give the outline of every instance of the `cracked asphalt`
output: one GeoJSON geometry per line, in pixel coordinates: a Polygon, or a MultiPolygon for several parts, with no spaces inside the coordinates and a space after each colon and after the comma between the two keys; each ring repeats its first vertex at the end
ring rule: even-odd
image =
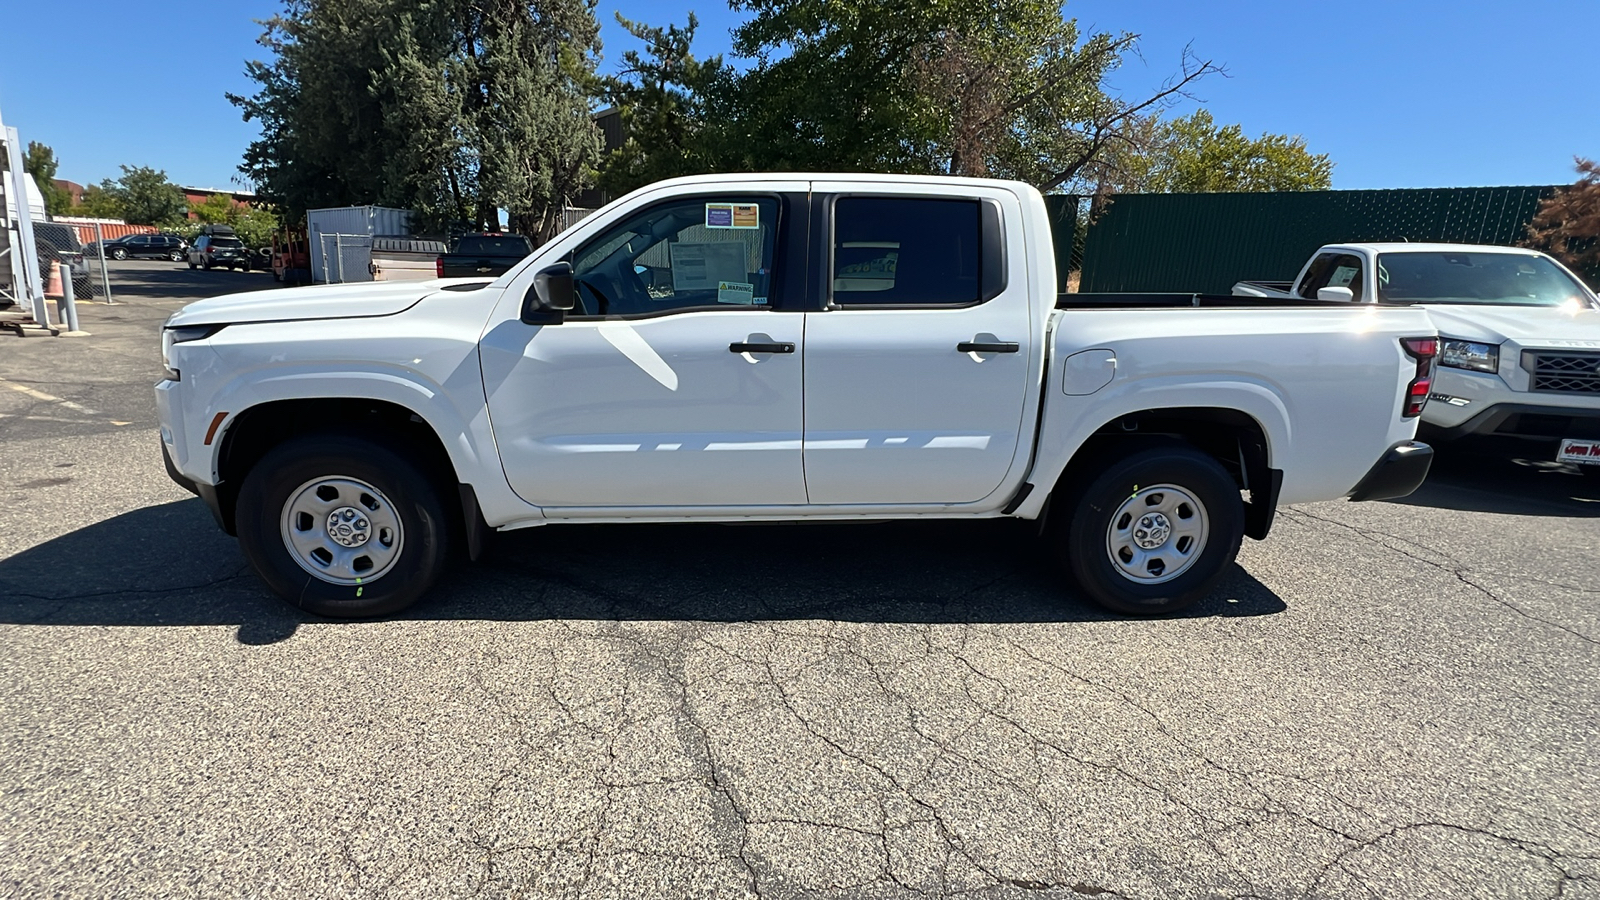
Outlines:
{"type": "Polygon", "coordinates": [[[119,305],[83,305],[84,338],[0,338],[0,895],[20,897],[601,897],[1600,898],[1600,480],[1549,462],[1541,446],[1483,443],[1446,446],[1429,484],[1405,502],[1286,507],[1269,541],[1250,542],[1214,596],[1183,617],[1134,621],[1105,615],[1068,590],[1027,527],[1015,522],[833,526],[580,526],[499,535],[485,562],[453,572],[421,605],[391,620],[351,623],[308,618],[268,596],[201,504],[165,479],[152,399],[159,322],[184,301],[237,286],[271,287],[269,277],[132,262],[112,265],[119,305]]]}

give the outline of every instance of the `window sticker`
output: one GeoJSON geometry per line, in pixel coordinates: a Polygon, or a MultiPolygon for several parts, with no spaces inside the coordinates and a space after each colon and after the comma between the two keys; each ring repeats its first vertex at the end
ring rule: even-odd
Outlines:
{"type": "MultiPolygon", "coordinates": [[[[754,285],[750,283],[725,281],[720,281],[718,285],[717,302],[727,304],[754,305],[758,302],[754,296],[754,285]]],[[[763,303],[766,298],[762,298],[763,303]]]]}
{"type": "Polygon", "coordinates": [[[705,208],[705,227],[719,229],[754,229],[759,227],[759,204],[706,203],[705,208]]]}
{"type": "Polygon", "coordinates": [[[742,283],[746,275],[746,248],[742,242],[722,242],[718,243],[676,243],[669,245],[674,292],[718,290],[720,281],[742,283]]]}

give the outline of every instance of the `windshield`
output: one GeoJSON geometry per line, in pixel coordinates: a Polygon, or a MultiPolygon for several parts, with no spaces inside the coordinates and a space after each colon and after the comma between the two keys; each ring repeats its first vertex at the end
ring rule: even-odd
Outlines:
{"type": "Polygon", "coordinates": [[[1591,305],[1588,293],[1576,280],[1547,258],[1527,254],[1479,252],[1429,251],[1385,253],[1378,256],[1378,292],[1380,301],[1399,303],[1435,303],[1532,306],[1591,305]]]}

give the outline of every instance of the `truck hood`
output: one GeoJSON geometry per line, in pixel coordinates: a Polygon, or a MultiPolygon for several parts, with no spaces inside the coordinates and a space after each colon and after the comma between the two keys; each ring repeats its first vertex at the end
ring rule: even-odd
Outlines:
{"type": "Polygon", "coordinates": [[[1600,310],[1553,307],[1527,307],[1427,304],[1423,305],[1442,336],[1498,344],[1510,341],[1522,347],[1576,347],[1600,349],[1600,310]]]}
{"type": "Polygon", "coordinates": [[[451,285],[486,281],[468,278],[421,281],[383,282],[315,286],[231,294],[194,302],[183,307],[167,321],[169,327],[385,316],[405,311],[425,297],[451,285]]]}

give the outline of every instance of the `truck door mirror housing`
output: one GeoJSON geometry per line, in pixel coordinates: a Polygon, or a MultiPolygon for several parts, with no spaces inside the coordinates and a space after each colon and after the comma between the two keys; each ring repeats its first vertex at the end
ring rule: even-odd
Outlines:
{"type": "Polygon", "coordinates": [[[570,263],[561,262],[536,272],[533,285],[524,297],[520,318],[524,323],[532,325],[560,324],[564,319],[565,313],[575,308],[576,296],[574,279],[570,263]]]}
{"type": "Polygon", "coordinates": [[[1354,302],[1354,294],[1351,288],[1339,286],[1333,287],[1322,287],[1317,290],[1317,297],[1318,301],[1354,302]]]}

